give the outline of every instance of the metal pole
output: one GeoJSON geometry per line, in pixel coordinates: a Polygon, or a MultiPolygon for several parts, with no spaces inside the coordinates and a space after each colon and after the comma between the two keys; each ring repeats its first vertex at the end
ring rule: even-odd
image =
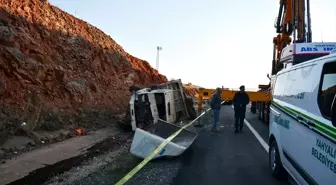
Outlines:
{"type": "Polygon", "coordinates": [[[156,68],[158,72],[159,64],[159,49],[157,49],[156,63],[156,68]]]}
{"type": "Polygon", "coordinates": [[[156,64],[156,68],[158,72],[159,70],[159,51],[163,50],[162,49],[162,47],[158,46],[157,47],[157,51],[156,64]]]}

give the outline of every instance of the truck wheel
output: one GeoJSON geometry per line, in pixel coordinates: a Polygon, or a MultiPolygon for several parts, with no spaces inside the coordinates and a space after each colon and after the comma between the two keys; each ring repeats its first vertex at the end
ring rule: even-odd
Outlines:
{"type": "Polygon", "coordinates": [[[262,122],[265,123],[266,121],[266,107],[264,106],[266,106],[264,102],[262,105],[262,122]]]}
{"type": "Polygon", "coordinates": [[[265,112],[264,105],[263,102],[260,106],[260,114],[259,118],[260,116],[259,121],[260,119],[263,123],[265,120],[265,112]]]}
{"type": "Polygon", "coordinates": [[[275,140],[273,140],[269,148],[269,166],[272,176],[279,180],[281,180],[286,179],[287,173],[285,169],[284,169],[282,165],[278,148],[277,144],[275,140]]]}
{"type": "Polygon", "coordinates": [[[258,119],[261,121],[262,118],[261,117],[262,112],[259,110],[258,113],[258,119]]]}
{"type": "Polygon", "coordinates": [[[254,102],[251,102],[251,112],[254,114],[256,114],[256,107],[257,105],[256,104],[258,103],[254,102]]]}
{"type": "Polygon", "coordinates": [[[256,107],[251,107],[251,112],[254,114],[256,114],[256,107]]]}
{"type": "Polygon", "coordinates": [[[258,115],[258,119],[261,120],[261,116],[262,112],[260,102],[258,102],[257,107],[258,115]]]}
{"type": "Polygon", "coordinates": [[[270,119],[269,115],[270,117],[270,106],[271,105],[267,104],[266,113],[265,115],[266,123],[269,124],[270,119]]]}

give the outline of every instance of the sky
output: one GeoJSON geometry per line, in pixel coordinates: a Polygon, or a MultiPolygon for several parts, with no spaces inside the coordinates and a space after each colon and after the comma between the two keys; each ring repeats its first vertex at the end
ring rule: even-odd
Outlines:
{"type": "MultiPolygon", "coordinates": [[[[274,24],[279,8],[279,0],[243,0],[237,1],[217,0],[112,0],[49,0],[50,3],[67,12],[97,27],[109,35],[128,52],[134,56],[148,61],[152,67],[156,68],[156,47],[161,46],[159,61],[159,73],[166,75],[168,79],[180,79],[185,83],[192,83],[207,88],[214,88],[220,86],[231,88],[236,88],[243,84],[247,88],[257,88],[259,84],[269,84],[267,74],[270,73],[273,49],[273,38],[276,34],[274,24]]],[[[336,0],[311,0],[312,42],[331,42],[336,41],[336,0]]]]}

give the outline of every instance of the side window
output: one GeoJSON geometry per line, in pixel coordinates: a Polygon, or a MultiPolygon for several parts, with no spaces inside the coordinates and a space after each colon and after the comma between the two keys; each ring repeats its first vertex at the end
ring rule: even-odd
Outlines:
{"type": "Polygon", "coordinates": [[[167,105],[168,109],[168,115],[171,115],[171,111],[170,102],[168,102],[168,107],[167,105]]]}
{"type": "Polygon", "coordinates": [[[285,92],[286,83],[287,77],[287,73],[283,73],[283,74],[278,75],[275,81],[274,88],[274,96],[283,96],[285,92]]]}
{"type": "Polygon", "coordinates": [[[333,63],[326,63],[323,68],[321,77],[318,100],[320,110],[322,115],[327,119],[331,120],[332,113],[331,112],[332,103],[336,93],[336,62],[331,62],[333,63]]]}
{"type": "Polygon", "coordinates": [[[279,86],[280,82],[279,84],[280,80],[279,81],[280,77],[279,79],[280,75],[279,77],[278,75],[274,81],[273,86],[273,94],[276,96],[280,95],[279,94],[280,87],[279,86]]]}
{"type": "Polygon", "coordinates": [[[274,90],[274,87],[276,79],[274,76],[272,79],[271,77],[271,89],[274,90]]]}

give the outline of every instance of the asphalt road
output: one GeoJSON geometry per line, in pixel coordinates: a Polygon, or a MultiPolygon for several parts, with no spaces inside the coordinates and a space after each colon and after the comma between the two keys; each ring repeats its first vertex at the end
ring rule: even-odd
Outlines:
{"type": "MultiPolygon", "coordinates": [[[[288,184],[288,182],[280,182],[272,178],[272,177],[268,169],[268,154],[253,134],[245,124],[243,129],[243,133],[234,133],[234,125],[233,109],[228,106],[224,106],[221,112],[219,124],[221,129],[218,134],[213,134],[207,130],[202,130],[199,134],[198,138],[193,145],[189,154],[183,156],[183,163],[173,183],[175,185],[190,185],[195,184],[204,185],[208,184],[215,185],[244,185],[248,184],[269,185],[275,185],[288,184]]],[[[268,126],[258,121],[257,116],[250,113],[247,113],[247,119],[254,128],[265,141],[267,141],[268,130],[268,126]]]]}
{"type": "MultiPolygon", "coordinates": [[[[245,125],[243,129],[243,133],[234,133],[234,125],[233,109],[229,106],[223,106],[221,112],[219,125],[220,133],[214,133],[210,132],[211,126],[207,116],[202,120],[202,124],[208,124],[200,130],[197,138],[191,147],[182,155],[178,157],[170,159],[156,160],[149,163],[134,176],[131,180],[126,183],[128,185],[168,185],[218,185],[243,185],[247,184],[270,185],[280,185],[289,184],[289,182],[280,182],[272,178],[268,168],[268,154],[247,126],[245,125]]],[[[114,179],[113,176],[117,171],[112,171],[107,168],[97,172],[75,184],[87,185],[110,184],[114,184],[118,179],[114,179]]],[[[246,119],[265,141],[268,144],[268,125],[259,121],[256,114],[251,114],[247,108],[246,119]]],[[[133,163],[127,163],[132,166],[136,166],[133,159],[133,163]]],[[[127,173],[121,170],[117,173],[127,173]]]]}

